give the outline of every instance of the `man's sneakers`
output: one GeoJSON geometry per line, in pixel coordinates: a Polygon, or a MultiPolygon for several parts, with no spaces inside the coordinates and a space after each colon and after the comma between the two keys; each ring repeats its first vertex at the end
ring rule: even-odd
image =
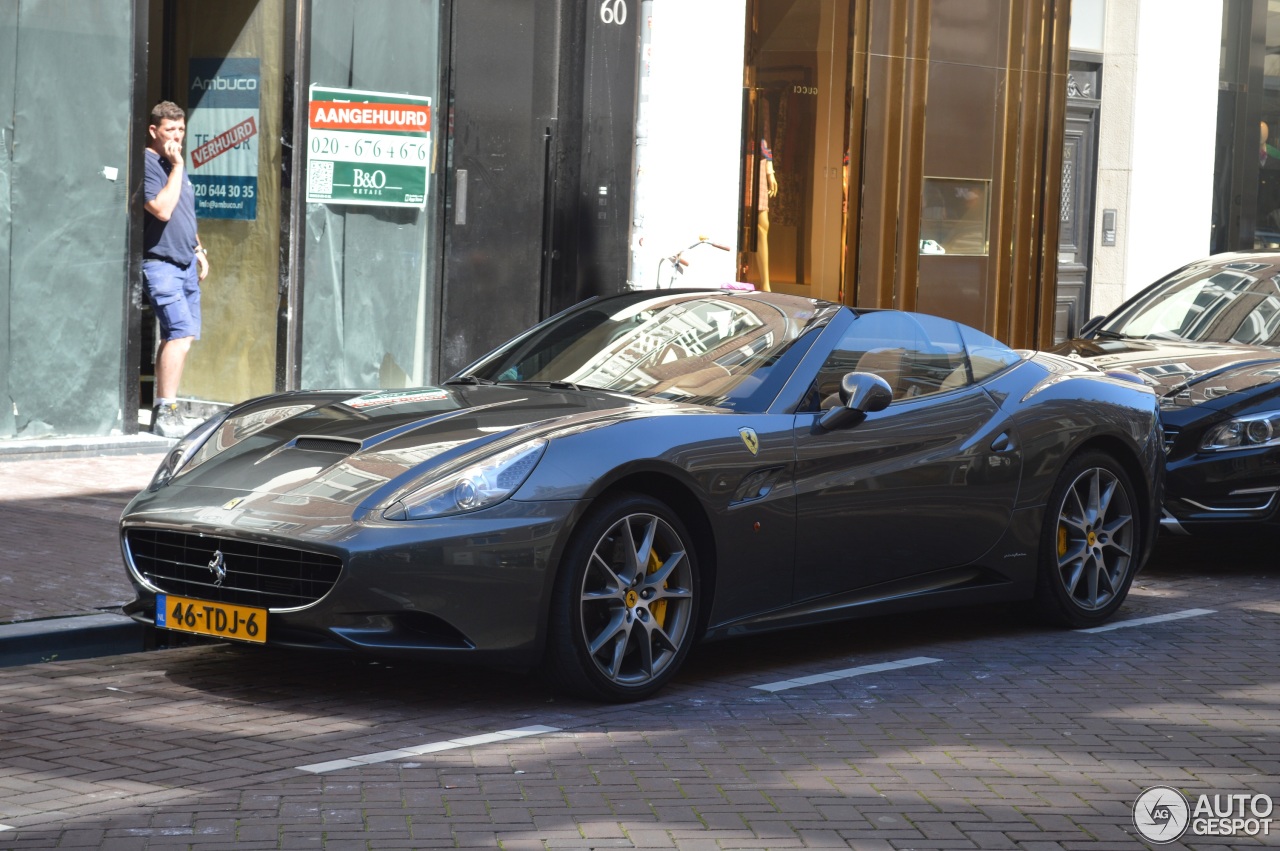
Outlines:
{"type": "Polygon", "coordinates": [[[175,402],[155,406],[152,411],[151,432],[157,435],[169,438],[179,438],[185,436],[189,430],[175,402]]]}

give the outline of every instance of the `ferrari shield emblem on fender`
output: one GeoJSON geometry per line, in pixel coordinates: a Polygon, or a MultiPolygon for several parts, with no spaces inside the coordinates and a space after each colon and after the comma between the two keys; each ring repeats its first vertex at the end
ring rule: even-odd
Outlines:
{"type": "Polygon", "coordinates": [[[757,433],[752,429],[747,427],[739,429],[739,433],[746,447],[751,453],[754,456],[758,454],[759,446],[759,441],[757,433]]]}

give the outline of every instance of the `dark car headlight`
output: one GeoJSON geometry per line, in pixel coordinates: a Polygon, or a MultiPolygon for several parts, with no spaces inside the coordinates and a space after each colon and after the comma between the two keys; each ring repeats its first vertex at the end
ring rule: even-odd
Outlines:
{"type": "Polygon", "coordinates": [[[397,500],[384,511],[384,517],[390,520],[409,520],[430,518],[468,512],[491,506],[506,499],[519,488],[533,471],[546,449],[547,441],[539,439],[521,444],[498,453],[456,472],[437,479],[397,500]]]}
{"type": "Polygon", "coordinates": [[[1280,410],[1238,417],[1217,425],[1207,430],[1200,444],[1201,451],[1222,451],[1280,445],[1280,410]]]}

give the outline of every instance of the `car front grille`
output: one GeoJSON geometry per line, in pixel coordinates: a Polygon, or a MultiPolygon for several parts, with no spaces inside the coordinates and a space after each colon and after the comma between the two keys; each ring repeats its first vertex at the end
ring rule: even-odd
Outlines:
{"type": "Polygon", "coordinates": [[[166,530],[131,528],[125,534],[126,546],[134,567],[148,583],[164,592],[216,602],[274,609],[289,609],[307,606],[323,597],[333,586],[341,573],[342,563],[339,558],[285,547],[166,530]],[[219,580],[218,567],[225,569],[225,575],[219,580]]]}

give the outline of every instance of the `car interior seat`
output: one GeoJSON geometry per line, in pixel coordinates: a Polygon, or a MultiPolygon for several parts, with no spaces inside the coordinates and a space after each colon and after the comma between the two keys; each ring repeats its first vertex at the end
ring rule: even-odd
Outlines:
{"type": "Polygon", "coordinates": [[[857,363],[856,370],[860,372],[868,372],[881,376],[889,385],[895,400],[903,397],[908,366],[905,349],[901,347],[891,348],[884,347],[870,350],[861,356],[857,363]]]}

